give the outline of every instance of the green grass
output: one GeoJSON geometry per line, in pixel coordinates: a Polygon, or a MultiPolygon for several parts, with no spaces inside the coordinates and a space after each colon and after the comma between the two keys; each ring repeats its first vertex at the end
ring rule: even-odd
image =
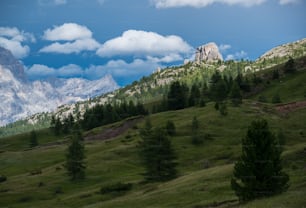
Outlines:
{"type": "MultiPolygon", "coordinates": [[[[86,180],[75,183],[70,181],[64,168],[66,151],[69,137],[65,136],[56,137],[47,129],[37,131],[39,146],[29,149],[29,134],[22,134],[0,139],[0,175],[7,175],[7,181],[0,184],[0,207],[12,207],[16,208],[29,207],[75,207],[102,208],[113,207],[137,208],[143,207],[154,208],[173,207],[196,208],[213,206],[218,207],[248,207],[252,208],[263,207],[303,207],[306,203],[306,176],[305,172],[306,164],[306,108],[285,115],[276,113],[272,104],[264,104],[256,102],[257,95],[249,100],[244,100],[242,107],[228,107],[229,114],[223,118],[214,108],[214,103],[208,103],[206,107],[200,108],[195,107],[177,111],[170,111],[151,115],[150,119],[154,127],[163,127],[169,119],[175,123],[177,134],[171,140],[177,155],[179,176],[174,180],[163,183],[143,183],[143,174],[144,170],[139,157],[139,129],[144,126],[144,120],[140,121],[136,127],[130,129],[112,140],[102,141],[89,141],[85,142],[86,160],[86,180]],[[283,155],[283,162],[285,170],[290,176],[290,187],[288,191],[278,196],[255,200],[245,204],[238,204],[237,198],[229,186],[234,164],[241,152],[241,142],[251,121],[260,118],[264,118],[268,120],[271,130],[275,133],[282,130],[286,138],[283,155]],[[202,134],[207,134],[211,136],[201,145],[194,146],[191,141],[191,125],[193,116],[197,116],[202,134]],[[100,194],[100,188],[118,183],[133,183],[132,190],[118,194],[114,193],[100,194]]],[[[305,100],[306,72],[301,71],[282,79],[271,82],[261,94],[265,95],[268,99],[278,92],[283,102],[305,100]]],[[[111,128],[120,126],[125,120],[117,123],[99,127],[84,133],[84,135],[94,135],[111,128]]]]}
{"type": "MultiPolygon", "coordinates": [[[[164,126],[168,120],[174,121],[178,134],[171,139],[178,157],[179,178],[165,183],[143,184],[142,174],[144,170],[138,155],[138,146],[139,138],[138,129],[132,128],[125,133],[110,141],[94,141],[86,142],[86,152],[87,176],[84,181],[76,183],[70,182],[63,166],[67,144],[57,144],[53,141],[64,141],[64,137],[56,138],[47,130],[38,133],[40,146],[33,149],[28,149],[28,135],[20,135],[1,140],[0,166],[1,174],[6,175],[9,179],[0,185],[0,207],[132,207],[203,207],[226,201],[231,201],[237,199],[229,184],[234,163],[239,156],[241,150],[240,143],[250,122],[257,118],[266,118],[269,122],[271,129],[276,133],[280,128],[284,131],[287,141],[284,154],[284,165],[291,178],[289,191],[284,194],[270,198],[257,200],[241,206],[242,207],[301,207],[306,201],[302,195],[306,194],[305,158],[306,136],[306,109],[300,110],[285,118],[271,111],[264,110],[265,107],[253,105],[253,101],[247,99],[240,108],[229,107],[229,115],[223,118],[213,107],[212,102],[203,108],[190,108],[178,111],[172,111],[150,115],[153,126],[164,126]],[[204,141],[203,145],[195,146],[191,144],[191,123],[193,116],[197,116],[202,133],[211,134],[211,139],[204,141]],[[107,194],[103,195],[99,193],[101,187],[109,184],[113,184],[118,182],[133,183],[133,189],[121,195],[107,194]],[[31,176],[31,171],[41,170],[41,174],[31,176]],[[50,147],[45,144],[54,142],[50,147]]],[[[106,129],[106,127],[100,127],[87,133],[93,134],[106,129]]],[[[145,124],[142,122],[136,125],[140,128],[145,124]]],[[[233,206],[238,206],[236,201],[232,201],[233,206]]]]}

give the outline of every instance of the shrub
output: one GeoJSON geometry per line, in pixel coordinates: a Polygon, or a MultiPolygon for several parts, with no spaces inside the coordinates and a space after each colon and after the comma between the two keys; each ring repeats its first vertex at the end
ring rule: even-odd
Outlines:
{"type": "Polygon", "coordinates": [[[3,182],[5,182],[7,179],[7,177],[2,175],[0,175],[0,183],[3,182]]]}
{"type": "Polygon", "coordinates": [[[125,183],[127,184],[123,183],[119,182],[120,183],[112,184],[108,185],[101,188],[100,191],[101,194],[116,193],[121,193],[126,192],[132,189],[132,184],[130,183],[125,183]]]}

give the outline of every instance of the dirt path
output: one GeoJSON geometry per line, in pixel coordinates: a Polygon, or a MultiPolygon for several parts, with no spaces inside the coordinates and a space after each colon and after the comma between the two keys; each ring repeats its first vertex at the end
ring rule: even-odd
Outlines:
{"type": "Polygon", "coordinates": [[[281,113],[288,113],[299,109],[304,108],[306,107],[306,101],[299,101],[297,102],[288,103],[284,104],[280,104],[275,107],[277,111],[279,111],[281,113]]]}
{"type": "Polygon", "coordinates": [[[85,137],[84,139],[88,141],[97,140],[108,140],[116,137],[120,135],[129,129],[133,127],[137,123],[143,119],[142,117],[138,117],[136,118],[132,118],[127,120],[121,124],[120,125],[120,126],[110,128],[98,134],[90,136],[85,137]]]}

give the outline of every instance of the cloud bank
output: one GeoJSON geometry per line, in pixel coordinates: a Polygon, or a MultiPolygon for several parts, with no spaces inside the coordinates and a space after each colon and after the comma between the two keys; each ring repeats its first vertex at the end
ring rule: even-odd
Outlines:
{"type": "Polygon", "coordinates": [[[85,26],[79,25],[75,23],[66,23],[60,26],[55,26],[51,29],[48,29],[44,31],[43,39],[50,41],[67,41],[64,43],[60,42],[56,42],[42,48],[39,52],[50,53],[60,53],[64,54],[79,53],[82,51],[94,51],[98,49],[100,45],[92,36],[92,32],[85,26]]]}
{"type": "MultiPolygon", "coordinates": [[[[239,5],[247,7],[255,6],[260,5],[268,1],[266,0],[151,0],[151,1],[156,8],[161,8],[159,9],[166,8],[185,7],[189,7],[200,8],[209,6],[216,3],[230,5],[239,5]]],[[[279,5],[293,4],[297,3],[301,0],[279,0],[279,5]]]]}
{"type": "Polygon", "coordinates": [[[187,54],[192,51],[192,47],[180,37],[173,35],[167,36],[163,36],[157,33],[138,30],[127,30],[120,36],[107,41],[97,50],[97,55],[104,57],[109,57],[119,55],[130,55],[138,57],[151,57],[157,58],[161,61],[170,62],[173,60],[181,60],[183,54],[187,54]]]}
{"type": "Polygon", "coordinates": [[[15,27],[0,27],[0,46],[7,49],[11,51],[13,55],[17,58],[23,58],[29,55],[30,49],[29,45],[25,45],[22,43],[27,42],[35,42],[36,40],[33,34],[22,31],[21,31],[15,27]]]}

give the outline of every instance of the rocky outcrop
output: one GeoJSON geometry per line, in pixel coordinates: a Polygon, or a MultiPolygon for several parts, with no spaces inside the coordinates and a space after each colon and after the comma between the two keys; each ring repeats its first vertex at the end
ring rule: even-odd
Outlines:
{"type": "Polygon", "coordinates": [[[222,62],[223,58],[220,52],[219,51],[218,46],[213,42],[210,43],[206,44],[201,46],[197,48],[195,58],[195,62],[198,63],[204,62],[208,63],[209,62],[213,62],[221,60],[222,62]]]}
{"type": "Polygon", "coordinates": [[[25,74],[23,65],[16,59],[10,51],[2,47],[0,47],[0,65],[8,69],[13,73],[14,77],[18,79],[20,81],[26,81],[27,79],[25,74]]]}

